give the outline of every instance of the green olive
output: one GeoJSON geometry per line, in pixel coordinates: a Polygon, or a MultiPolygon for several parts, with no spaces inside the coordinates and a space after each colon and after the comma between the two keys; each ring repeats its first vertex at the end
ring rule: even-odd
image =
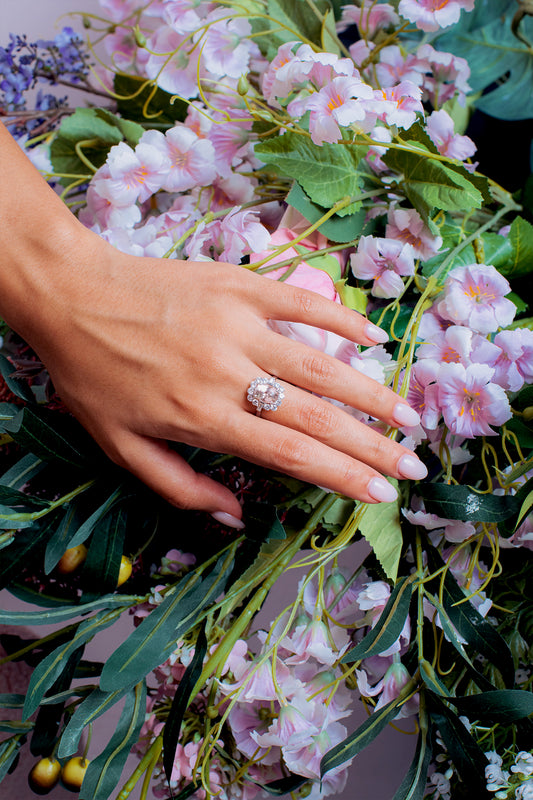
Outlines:
{"type": "Polygon", "coordinates": [[[28,777],[28,782],[31,789],[37,794],[44,795],[51,791],[54,786],[58,783],[61,771],[61,764],[57,759],[43,758],[35,764],[31,770],[28,777]]]}
{"type": "Polygon", "coordinates": [[[83,782],[84,776],[90,762],[88,759],[81,757],[74,757],[65,763],[61,771],[61,777],[63,785],[69,790],[74,792],[79,791],[83,782]]]}

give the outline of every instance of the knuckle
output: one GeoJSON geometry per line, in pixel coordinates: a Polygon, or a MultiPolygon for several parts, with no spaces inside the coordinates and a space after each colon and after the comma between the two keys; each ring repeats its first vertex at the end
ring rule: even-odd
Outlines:
{"type": "Polygon", "coordinates": [[[329,360],[322,355],[317,353],[315,353],[305,356],[301,363],[301,369],[305,377],[313,383],[319,382],[321,384],[330,382],[334,376],[334,366],[329,360]]]}
{"type": "Polygon", "coordinates": [[[274,456],[275,462],[279,469],[290,474],[299,474],[310,462],[312,458],[312,454],[310,446],[306,443],[292,437],[287,436],[282,438],[275,443],[275,451],[274,456]]]}
{"type": "Polygon", "coordinates": [[[337,426],[333,410],[323,405],[304,404],[299,409],[300,424],[304,433],[314,438],[327,439],[333,434],[337,426]]]}
{"type": "Polygon", "coordinates": [[[294,301],[297,308],[303,315],[313,315],[317,307],[317,302],[311,293],[305,290],[297,289],[295,292],[294,301]]]}

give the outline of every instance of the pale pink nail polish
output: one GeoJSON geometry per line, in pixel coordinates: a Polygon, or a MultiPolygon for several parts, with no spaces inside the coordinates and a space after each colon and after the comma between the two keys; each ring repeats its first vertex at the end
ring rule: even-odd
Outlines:
{"type": "Polygon", "coordinates": [[[212,513],[211,516],[217,521],[229,527],[239,530],[243,529],[245,526],[244,522],[240,519],[226,512],[221,511],[212,513]]]}
{"type": "Polygon", "coordinates": [[[393,410],[393,418],[396,424],[403,427],[403,426],[412,427],[420,423],[420,415],[412,408],[404,403],[397,403],[393,410]]]}
{"type": "Polygon", "coordinates": [[[414,480],[420,480],[426,477],[428,473],[426,466],[414,455],[404,454],[399,460],[397,467],[398,471],[403,477],[414,480]]]}
{"type": "Polygon", "coordinates": [[[389,337],[386,331],[371,323],[367,323],[364,328],[364,332],[368,339],[369,339],[376,343],[384,343],[388,341],[389,337]]]}
{"type": "Polygon", "coordinates": [[[397,499],[398,495],[396,490],[389,482],[382,478],[372,478],[367,487],[368,492],[373,499],[382,502],[392,502],[397,499]]]}

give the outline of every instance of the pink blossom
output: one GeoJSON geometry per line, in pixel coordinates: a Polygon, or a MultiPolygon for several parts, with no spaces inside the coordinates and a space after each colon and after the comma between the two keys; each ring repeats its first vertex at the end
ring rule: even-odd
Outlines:
{"type": "Polygon", "coordinates": [[[270,724],[279,712],[280,706],[278,702],[264,701],[256,701],[244,703],[238,702],[230,710],[228,720],[237,748],[248,758],[258,761],[265,765],[279,763],[281,754],[279,747],[267,745],[265,748],[258,744],[257,737],[267,733],[270,724]]]}
{"type": "Polygon", "coordinates": [[[374,66],[380,87],[392,87],[404,80],[409,81],[418,86],[422,85],[427,66],[426,62],[414,54],[404,54],[399,46],[395,45],[383,48],[380,53],[380,61],[374,66]]]}
{"type": "Polygon", "coordinates": [[[281,45],[276,56],[269,65],[263,77],[262,87],[264,95],[269,103],[276,105],[276,98],[287,98],[297,85],[306,81],[313,65],[310,59],[305,60],[305,56],[310,48],[303,45],[299,48],[296,54],[292,51],[298,42],[294,41],[281,45]]]}
{"type": "Polygon", "coordinates": [[[423,427],[430,430],[437,427],[441,414],[438,392],[437,381],[440,371],[440,362],[433,359],[426,358],[420,360],[415,363],[411,372],[407,401],[420,415],[423,427]]]}
{"type": "Polygon", "coordinates": [[[495,361],[491,363],[495,370],[493,380],[498,383],[505,389],[515,392],[521,388],[524,382],[533,383],[533,331],[527,328],[519,328],[512,330],[505,330],[498,333],[494,339],[494,344],[501,351],[495,361]]]}
{"type": "Polygon", "coordinates": [[[437,457],[441,458],[443,442],[447,446],[446,457],[452,465],[457,465],[464,464],[470,461],[473,457],[464,444],[467,440],[461,436],[457,436],[451,433],[444,427],[428,431],[429,448],[437,457]]]}
{"type": "Polygon", "coordinates": [[[362,236],[359,241],[357,252],[350,257],[351,268],[355,276],[364,280],[374,279],[371,291],[372,295],[383,298],[398,297],[404,290],[403,276],[413,275],[415,271],[413,249],[409,244],[403,244],[398,240],[369,236],[362,236]]]}
{"type": "MultiPolygon", "coordinates": [[[[400,662],[394,662],[388,669],[382,681],[383,687],[379,700],[375,707],[375,712],[397,698],[403,688],[411,679],[411,677],[405,666],[400,662]]],[[[403,703],[395,719],[400,719],[408,717],[418,713],[419,707],[419,697],[416,695],[403,703]]]]}
{"type": "Polygon", "coordinates": [[[365,103],[365,107],[376,114],[378,118],[388,124],[407,129],[416,121],[417,114],[423,114],[424,110],[421,102],[422,92],[420,88],[409,80],[403,80],[397,85],[375,90],[373,100],[365,103]]]}
{"type": "Polygon", "coordinates": [[[369,6],[361,8],[345,5],[342,10],[342,16],[338,29],[343,30],[352,24],[356,24],[362,37],[372,39],[381,30],[397,25],[399,21],[399,17],[393,7],[389,3],[369,4],[369,6]]]}
{"type": "Polygon", "coordinates": [[[201,41],[202,60],[209,72],[219,77],[226,76],[237,79],[242,74],[247,72],[253,40],[247,39],[251,31],[251,26],[248,20],[243,17],[229,18],[226,9],[217,9],[209,14],[209,20],[215,20],[220,17],[225,17],[210,24],[205,35],[201,41]]]}
{"type": "Polygon", "coordinates": [[[313,710],[317,700],[310,700],[302,694],[297,694],[291,698],[290,704],[282,705],[277,716],[273,721],[265,734],[251,734],[252,738],[262,747],[278,746],[282,747],[286,745],[293,749],[308,743],[312,736],[319,733],[319,729],[313,721],[313,710]]]}
{"type": "Polygon", "coordinates": [[[250,133],[252,125],[252,119],[247,112],[236,109],[232,113],[231,119],[222,118],[214,122],[208,134],[208,138],[213,145],[215,154],[215,162],[219,175],[226,177],[232,176],[232,167],[246,156],[250,147],[250,133]]]}
{"type": "MultiPolygon", "coordinates": [[[[196,97],[198,93],[198,48],[189,55],[190,43],[187,38],[168,27],[161,27],[148,39],[147,46],[148,57],[145,66],[146,76],[155,81],[159,87],[172,94],[176,94],[184,98],[196,97]]],[[[205,73],[200,67],[200,78],[204,77],[205,73]]]]}
{"type": "Polygon", "coordinates": [[[460,549],[454,548],[450,548],[442,552],[442,557],[448,564],[451,572],[459,585],[468,596],[472,595],[470,601],[482,616],[486,616],[492,604],[492,602],[483,591],[478,591],[483,584],[487,573],[487,568],[484,563],[476,559],[475,564],[472,564],[472,555],[470,547],[464,547],[460,549]]]}
{"type": "Polygon", "coordinates": [[[285,663],[290,665],[304,663],[311,657],[315,658],[318,662],[329,666],[333,665],[347,648],[349,643],[349,638],[346,630],[335,626],[328,627],[321,619],[314,618],[296,626],[293,632],[281,640],[281,644],[291,655],[285,659],[285,663]]]}
{"type": "Polygon", "coordinates": [[[452,119],[447,112],[443,110],[435,111],[427,118],[426,125],[429,135],[441,154],[460,160],[463,160],[474,155],[476,151],[476,146],[472,140],[467,136],[455,134],[452,119]]]}
{"type": "Polygon", "coordinates": [[[190,553],[183,553],[181,550],[173,549],[168,551],[161,561],[161,565],[160,574],[173,574],[181,572],[184,567],[193,566],[196,562],[196,556],[190,553]]]}
{"type": "Polygon", "coordinates": [[[328,85],[309,97],[306,106],[311,111],[309,123],[309,128],[313,142],[319,145],[325,142],[333,143],[342,138],[340,126],[346,127],[355,122],[361,122],[365,119],[366,113],[363,104],[358,101],[362,98],[371,98],[373,93],[371,88],[356,78],[348,77],[336,77],[328,85]]]}
{"type": "Polygon", "coordinates": [[[445,538],[451,542],[459,543],[464,541],[474,535],[476,531],[474,525],[469,522],[465,522],[443,518],[435,514],[428,513],[424,510],[413,511],[409,509],[402,509],[402,513],[412,525],[424,527],[427,530],[431,531],[439,529],[443,529],[445,538]]]}
{"type": "Polygon", "coordinates": [[[201,25],[211,5],[197,0],[164,0],[164,19],[175,31],[181,34],[189,33],[197,30],[201,25]]]}
{"type": "Polygon", "coordinates": [[[457,363],[441,364],[438,381],[439,400],[445,422],[451,432],[470,438],[482,435],[496,435],[491,425],[500,426],[512,416],[505,392],[499,385],[491,382],[494,370],[483,364],[472,364],[466,367],[457,363]]]}
{"type": "Polygon", "coordinates": [[[106,51],[111,58],[113,67],[120,71],[126,71],[131,67],[135,60],[137,46],[131,31],[120,28],[113,32],[106,35],[103,41],[106,51]]]}
{"type": "Polygon", "coordinates": [[[210,257],[217,256],[217,260],[239,263],[241,258],[257,249],[265,248],[270,240],[270,234],[258,220],[257,211],[241,211],[237,206],[225,218],[201,225],[193,235],[186,247],[186,254],[193,260],[201,255],[210,257]]]}
{"type": "Polygon", "coordinates": [[[144,0],[99,0],[99,3],[102,9],[109,17],[115,23],[121,22],[131,15],[136,10],[144,4],[144,0]]]}
{"type": "Polygon", "coordinates": [[[474,7],[474,0],[400,0],[399,11],[403,16],[422,30],[428,32],[437,30],[441,27],[446,27],[455,23],[459,20],[461,10],[471,11],[474,7]]]}
{"type": "Polygon", "coordinates": [[[169,166],[167,174],[162,185],[163,189],[170,192],[183,192],[198,186],[206,186],[212,183],[217,175],[214,162],[215,154],[213,144],[206,139],[199,138],[191,129],[182,123],[177,123],[174,127],[168,130],[165,135],[156,130],[151,130],[144,134],[141,140],[158,148],[168,159],[169,166]]]}
{"type": "Polygon", "coordinates": [[[103,195],[103,186],[99,185],[96,191],[117,206],[128,206],[137,201],[143,202],[161,188],[169,168],[169,162],[167,157],[155,147],[149,144],[140,142],[134,150],[123,141],[111,148],[107,160],[107,165],[109,170],[108,189],[107,195],[103,195]]]}
{"type": "Polygon", "coordinates": [[[516,312],[516,305],[504,297],[512,290],[508,282],[492,265],[471,264],[454,268],[447,276],[443,298],[437,304],[438,313],[444,318],[456,323],[467,325],[474,330],[484,334],[495,331],[500,327],[507,327],[512,321],[516,312]]]}
{"type": "Polygon", "coordinates": [[[431,233],[416,210],[393,207],[388,212],[388,223],[386,229],[386,237],[400,240],[412,246],[415,256],[424,260],[428,259],[437,253],[442,245],[442,238],[431,233]]]}
{"type": "Polygon", "coordinates": [[[459,99],[463,104],[465,96],[470,90],[468,79],[470,75],[470,68],[466,60],[453,54],[435,50],[430,44],[424,44],[417,49],[417,57],[426,62],[426,71],[431,73],[424,78],[423,88],[426,95],[430,100],[436,109],[457,94],[459,99]]]}
{"type": "MultiPolygon", "coordinates": [[[[342,741],[347,735],[346,727],[337,722],[332,722],[318,734],[312,737],[312,741],[304,746],[298,746],[294,748],[285,747],[283,751],[284,759],[287,766],[291,771],[314,780],[319,780],[321,775],[320,764],[323,755],[334,746],[342,741]]],[[[344,783],[346,779],[346,771],[351,762],[351,759],[328,773],[323,778],[323,790],[325,795],[329,794],[328,787],[328,779],[332,782],[336,775],[342,774],[344,783]]],[[[334,789],[339,792],[342,788],[342,784],[334,789]]]]}

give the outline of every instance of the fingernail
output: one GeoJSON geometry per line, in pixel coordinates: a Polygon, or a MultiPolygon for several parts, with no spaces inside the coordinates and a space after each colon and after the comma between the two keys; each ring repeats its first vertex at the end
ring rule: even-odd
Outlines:
{"type": "Polygon", "coordinates": [[[419,480],[425,478],[428,473],[426,466],[414,455],[405,454],[400,459],[397,466],[398,470],[403,477],[414,480],[419,480]]]}
{"type": "Polygon", "coordinates": [[[367,323],[364,328],[364,332],[367,337],[368,338],[376,343],[384,343],[388,341],[389,337],[386,331],[371,323],[367,323]]]}
{"type": "Polygon", "coordinates": [[[229,527],[240,530],[244,528],[245,526],[244,522],[240,519],[226,512],[221,511],[212,513],[211,516],[217,521],[229,527]]]}
{"type": "Polygon", "coordinates": [[[371,497],[376,500],[382,502],[392,502],[397,499],[398,494],[394,487],[389,482],[382,478],[372,478],[367,486],[367,490],[371,497]]]}
{"type": "Polygon", "coordinates": [[[420,423],[420,416],[415,410],[405,403],[399,403],[394,407],[393,414],[393,419],[398,425],[403,426],[412,427],[420,423]]]}

